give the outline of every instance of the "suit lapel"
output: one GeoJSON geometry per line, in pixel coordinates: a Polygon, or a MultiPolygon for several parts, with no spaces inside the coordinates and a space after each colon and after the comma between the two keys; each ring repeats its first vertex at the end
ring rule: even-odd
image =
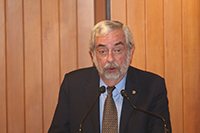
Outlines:
{"type": "MultiPolygon", "coordinates": [[[[140,93],[140,86],[139,79],[136,72],[134,68],[130,67],[129,68],[128,73],[126,81],[125,90],[126,90],[128,95],[130,99],[133,103],[135,105],[140,93]]],[[[122,133],[126,132],[126,129],[127,127],[132,114],[133,114],[135,110],[133,108],[129,102],[127,101],[129,100],[124,99],[123,101],[121,117],[120,124],[120,132],[122,133]]]]}
{"type": "MultiPolygon", "coordinates": [[[[140,93],[140,86],[139,79],[137,75],[137,71],[132,67],[129,67],[125,88],[130,98],[134,105],[135,105],[140,93]],[[133,92],[134,91],[137,93],[133,94],[133,92]]],[[[99,78],[98,71],[95,69],[93,69],[91,73],[93,74],[87,79],[86,80],[87,84],[85,90],[85,97],[86,95],[88,110],[94,101],[97,97],[99,92],[99,78]]],[[[126,129],[128,125],[130,117],[134,112],[134,110],[128,100],[124,99],[123,101],[121,117],[120,124],[120,132],[122,133],[126,132],[126,129]]],[[[99,133],[100,129],[99,116],[99,100],[98,100],[89,115],[88,118],[91,119],[91,122],[94,128],[94,132],[97,133],[99,133]]]]}
{"type": "MultiPolygon", "coordinates": [[[[86,78],[87,82],[87,85],[85,91],[85,97],[86,95],[88,110],[94,102],[97,97],[99,93],[99,78],[98,73],[96,69],[93,70],[95,71],[93,71],[91,76],[87,79],[86,78]]],[[[88,118],[91,119],[91,124],[92,124],[94,128],[94,132],[97,133],[100,131],[99,120],[99,98],[97,102],[96,102],[89,115],[88,118]]]]}

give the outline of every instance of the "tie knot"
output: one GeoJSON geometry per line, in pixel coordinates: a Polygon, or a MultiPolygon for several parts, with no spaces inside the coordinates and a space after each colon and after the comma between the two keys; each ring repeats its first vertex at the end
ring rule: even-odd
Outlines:
{"type": "Polygon", "coordinates": [[[112,92],[115,88],[115,86],[110,86],[112,87],[108,86],[107,89],[108,94],[112,94],[112,92]]]}

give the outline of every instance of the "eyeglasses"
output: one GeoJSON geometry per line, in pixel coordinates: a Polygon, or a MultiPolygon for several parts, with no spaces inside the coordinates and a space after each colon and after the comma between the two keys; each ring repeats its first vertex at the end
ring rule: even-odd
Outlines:
{"type": "Polygon", "coordinates": [[[107,56],[109,53],[110,50],[113,55],[114,56],[119,56],[124,53],[125,49],[125,47],[116,47],[111,50],[108,49],[104,47],[102,48],[98,48],[97,51],[98,54],[103,57],[107,56]]]}

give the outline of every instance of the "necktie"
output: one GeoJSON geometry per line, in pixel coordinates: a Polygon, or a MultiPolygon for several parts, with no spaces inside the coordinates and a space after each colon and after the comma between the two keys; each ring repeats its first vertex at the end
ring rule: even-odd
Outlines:
{"type": "Polygon", "coordinates": [[[102,133],[118,133],[118,120],[117,111],[114,101],[112,97],[112,92],[115,88],[115,86],[111,87],[107,87],[107,97],[104,104],[103,120],[102,125],[102,133]]]}

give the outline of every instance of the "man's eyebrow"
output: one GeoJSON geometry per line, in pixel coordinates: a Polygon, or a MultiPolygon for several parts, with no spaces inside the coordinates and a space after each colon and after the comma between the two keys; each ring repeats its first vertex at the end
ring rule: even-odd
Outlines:
{"type": "MultiPolygon", "coordinates": [[[[117,43],[113,45],[116,46],[117,46],[121,44],[122,45],[124,45],[124,43],[120,42],[117,43]]],[[[97,48],[100,47],[107,47],[105,45],[101,44],[100,43],[97,47],[97,48]]]]}
{"type": "Polygon", "coordinates": [[[125,45],[123,44],[125,43],[119,42],[113,45],[115,45],[116,46],[122,44],[120,45],[125,45]]]}
{"type": "Polygon", "coordinates": [[[100,47],[105,47],[105,45],[101,44],[100,43],[97,47],[97,48],[100,47]]]}

